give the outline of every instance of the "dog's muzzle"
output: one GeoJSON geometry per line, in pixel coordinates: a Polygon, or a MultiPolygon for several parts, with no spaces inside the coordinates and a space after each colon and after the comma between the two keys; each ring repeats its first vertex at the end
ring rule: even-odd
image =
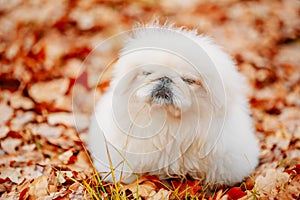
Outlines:
{"type": "Polygon", "coordinates": [[[173,102],[173,93],[171,89],[171,84],[174,82],[168,77],[164,76],[164,77],[159,78],[157,82],[158,82],[156,86],[154,88],[151,94],[151,98],[153,102],[163,105],[164,104],[172,104],[173,102]]]}

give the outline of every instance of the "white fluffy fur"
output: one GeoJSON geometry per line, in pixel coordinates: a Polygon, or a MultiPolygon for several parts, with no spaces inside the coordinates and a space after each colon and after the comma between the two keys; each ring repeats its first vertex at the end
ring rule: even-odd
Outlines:
{"type": "Polygon", "coordinates": [[[89,131],[89,149],[93,157],[96,168],[102,172],[110,172],[113,166],[115,175],[107,174],[106,181],[121,181],[127,183],[135,180],[138,176],[146,173],[158,175],[162,179],[172,177],[184,177],[188,175],[196,179],[201,179],[205,183],[234,184],[241,181],[252,172],[258,163],[259,148],[252,125],[246,95],[246,82],[242,75],[238,73],[232,60],[222,49],[205,36],[197,35],[195,31],[188,31],[184,29],[176,29],[171,26],[148,25],[134,31],[132,37],[121,52],[120,57],[114,68],[114,75],[110,88],[100,99],[95,109],[89,131]],[[170,86],[174,99],[171,105],[164,102],[153,102],[150,95],[157,83],[157,79],[164,76],[171,78],[173,82],[170,86]],[[198,84],[187,84],[182,78],[196,80],[198,84]]]}

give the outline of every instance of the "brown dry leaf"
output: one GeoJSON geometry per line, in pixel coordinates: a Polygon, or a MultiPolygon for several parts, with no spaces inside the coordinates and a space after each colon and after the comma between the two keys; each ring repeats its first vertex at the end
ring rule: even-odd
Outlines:
{"type": "Polygon", "coordinates": [[[39,82],[34,84],[29,88],[28,92],[30,96],[31,97],[38,103],[40,103],[45,102],[50,103],[58,99],[62,96],[68,91],[69,87],[69,79],[63,78],[61,79],[55,79],[50,81],[44,82],[39,82]]]}
{"type": "Polygon", "coordinates": [[[75,146],[77,144],[73,141],[68,139],[67,137],[61,136],[62,137],[54,138],[47,138],[47,142],[48,141],[52,144],[57,146],[58,147],[65,149],[69,149],[75,146]]]}
{"type": "Polygon", "coordinates": [[[60,61],[61,57],[63,57],[69,47],[69,40],[66,38],[56,30],[52,28],[52,30],[46,32],[46,35],[33,47],[33,51],[39,52],[43,49],[45,52],[45,58],[43,62],[43,65],[44,69],[49,70],[53,69],[56,64],[60,61]]]}
{"type": "Polygon", "coordinates": [[[30,184],[28,192],[31,197],[31,198],[38,199],[44,199],[45,196],[48,196],[48,189],[47,189],[49,185],[48,182],[48,176],[43,175],[38,177],[30,184]]]}
{"type": "Polygon", "coordinates": [[[66,182],[65,176],[66,177],[72,178],[73,176],[72,172],[70,171],[59,171],[57,172],[56,173],[56,180],[58,185],[61,185],[66,182]]]}
{"type": "Polygon", "coordinates": [[[279,129],[279,120],[277,116],[269,115],[264,115],[262,125],[263,130],[267,132],[274,132],[279,129]]]}
{"type": "MultiPolygon", "coordinates": [[[[56,199],[63,200],[70,200],[67,196],[68,193],[67,188],[63,188],[58,191],[57,191],[49,192],[51,193],[47,196],[43,196],[45,197],[41,198],[41,200],[45,200],[43,199],[48,200],[56,199]]],[[[50,185],[49,187],[51,187],[50,185]]]]}
{"type": "Polygon", "coordinates": [[[24,24],[33,23],[47,26],[52,25],[64,15],[67,4],[67,1],[53,2],[49,2],[44,0],[40,1],[37,2],[33,0],[29,0],[27,4],[22,4],[14,9],[14,12],[9,13],[9,17],[13,19],[15,24],[16,23],[26,23],[24,24]],[[36,17],[39,16],[39,18],[36,17]]]}
{"type": "Polygon", "coordinates": [[[292,138],[292,135],[287,132],[282,126],[281,129],[276,132],[275,135],[268,136],[266,139],[266,144],[267,148],[271,149],[274,145],[275,145],[283,150],[288,150],[290,142],[292,138]]]}
{"type": "Polygon", "coordinates": [[[290,140],[288,139],[284,139],[271,135],[273,136],[268,136],[266,140],[266,145],[268,149],[270,149],[275,145],[283,150],[287,150],[289,147],[290,140]]]}
{"type": "Polygon", "coordinates": [[[16,148],[22,143],[22,139],[17,138],[13,138],[9,137],[3,140],[1,140],[1,146],[2,150],[3,150],[7,153],[14,153],[16,152],[16,148]]]}
{"type": "Polygon", "coordinates": [[[79,184],[81,183],[75,182],[77,183],[73,183],[69,188],[69,190],[73,191],[69,194],[69,198],[72,199],[87,199],[86,195],[85,197],[84,188],[79,184]]]}
{"type": "MultiPolygon", "coordinates": [[[[136,196],[137,190],[140,197],[149,197],[150,193],[154,191],[155,193],[156,186],[153,182],[149,181],[148,181],[147,177],[142,177],[138,179],[138,182],[134,181],[133,183],[126,185],[122,188],[125,192],[125,190],[130,190],[135,197],[135,194],[136,196]]],[[[137,196],[136,198],[138,198],[137,196]]]]}
{"type": "Polygon", "coordinates": [[[290,183],[286,185],[284,189],[280,191],[279,196],[278,194],[278,199],[299,199],[300,195],[300,174],[297,175],[291,179],[290,183]]]}
{"type": "Polygon", "coordinates": [[[19,52],[21,44],[21,41],[19,40],[17,40],[15,41],[8,46],[6,51],[5,56],[8,60],[11,60],[16,57],[19,52]]]}
{"type": "Polygon", "coordinates": [[[51,126],[45,123],[41,123],[39,124],[30,124],[27,126],[25,127],[27,128],[35,135],[40,135],[49,139],[50,138],[57,138],[63,134],[64,128],[60,126],[51,126]]]}
{"type": "Polygon", "coordinates": [[[279,193],[279,189],[283,187],[288,181],[290,176],[289,175],[288,173],[282,171],[282,170],[278,168],[276,169],[268,169],[262,172],[262,174],[258,175],[256,179],[256,183],[257,191],[258,191],[260,195],[264,196],[267,195],[270,197],[274,197],[279,193]]]}
{"type": "Polygon", "coordinates": [[[54,108],[59,109],[57,110],[67,111],[71,112],[72,110],[72,100],[70,95],[64,95],[66,96],[62,96],[56,99],[54,103],[54,108]]]}
{"type": "Polygon", "coordinates": [[[42,175],[47,175],[47,173],[44,168],[44,167],[36,165],[30,165],[26,166],[18,168],[20,171],[23,177],[27,180],[31,180],[36,178],[42,175]]]}
{"type": "Polygon", "coordinates": [[[70,169],[74,171],[79,171],[92,172],[92,164],[90,159],[87,154],[89,153],[85,152],[87,151],[81,150],[76,157],[77,157],[77,158],[74,164],[70,165],[69,166],[70,169]]]}
{"type": "Polygon", "coordinates": [[[67,60],[65,65],[63,66],[62,73],[63,73],[65,77],[72,78],[77,78],[80,74],[82,70],[83,66],[82,65],[82,61],[76,58],[72,58],[67,60]]]}
{"type": "Polygon", "coordinates": [[[1,139],[7,136],[8,133],[10,129],[8,129],[10,128],[4,125],[0,125],[0,139],[1,139]]]}
{"type": "Polygon", "coordinates": [[[3,167],[1,168],[0,177],[1,179],[6,180],[6,178],[7,178],[14,183],[15,183],[21,186],[20,184],[26,180],[31,180],[41,176],[43,172],[43,167],[37,166],[27,166],[23,167],[3,167]]]}
{"type": "Polygon", "coordinates": [[[24,127],[24,125],[28,123],[33,121],[35,118],[35,113],[30,111],[24,112],[20,110],[18,110],[15,115],[15,116],[11,121],[11,129],[15,131],[21,131],[24,127]]]}
{"type": "Polygon", "coordinates": [[[79,139],[78,134],[74,128],[69,128],[65,130],[63,134],[65,137],[69,138],[69,140],[76,141],[80,141],[80,137],[79,139]]]}
{"type": "Polygon", "coordinates": [[[14,111],[11,107],[4,103],[0,103],[0,125],[5,124],[13,115],[13,111],[14,111]]]}
{"type": "Polygon", "coordinates": [[[65,124],[63,125],[74,127],[80,131],[84,130],[84,129],[88,128],[89,124],[89,118],[87,115],[81,114],[77,114],[62,112],[55,112],[57,113],[52,113],[48,115],[48,122],[50,125],[65,124]]]}
{"type": "Polygon", "coordinates": [[[71,157],[72,155],[73,157],[73,150],[71,150],[73,149],[66,151],[58,156],[58,159],[64,164],[68,164],[71,157]]]}
{"type": "Polygon", "coordinates": [[[107,26],[107,25],[111,26],[112,23],[118,23],[119,19],[119,12],[115,12],[117,11],[107,6],[98,6],[96,7],[91,7],[88,9],[80,9],[82,8],[77,9],[73,9],[71,13],[70,14],[70,18],[75,21],[77,22],[78,28],[82,30],[86,30],[91,29],[95,27],[100,27],[107,26]]]}
{"type": "Polygon", "coordinates": [[[26,147],[28,147],[28,151],[22,151],[15,154],[3,155],[0,156],[0,164],[3,165],[7,165],[10,163],[15,163],[13,162],[22,163],[26,163],[35,162],[33,161],[39,162],[44,159],[44,157],[41,153],[40,151],[35,151],[37,150],[31,151],[29,151],[36,148],[36,146],[37,145],[33,144],[29,146],[24,146],[20,148],[22,149],[26,149],[26,147]]]}
{"type": "Polygon", "coordinates": [[[20,149],[21,150],[23,150],[25,152],[31,152],[36,148],[36,144],[25,144],[27,145],[22,145],[20,149]]]}
{"type": "Polygon", "coordinates": [[[13,93],[10,99],[10,106],[11,104],[12,108],[16,109],[20,109],[21,108],[25,110],[29,110],[33,108],[34,108],[34,102],[30,99],[26,97],[22,96],[23,95],[19,92],[14,92],[16,93],[13,93]]]}
{"type": "Polygon", "coordinates": [[[171,195],[171,191],[166,190],[162,188],[157,192],[156,192],[153,190],[147,197],[148,200],[162,200],[166,199],[165,200],[169,199],[170,195],[171,195]]]}
{"type": "Polygon", "coordinates": [[[223,190],[219,190],[214,196],[215,198],[213,199],[218,200],[227,200],[228,199],[228,195],[226,193],[225,196],[223,190]]]}
{"type": "Polygon", "coordinates": [[[292,133],[295,137],[299,138],[300,138],[299,135],[297,136],[300,132],[300,118],[299,120],[300,112],[300,106],[296,107],[288,107],[284,109],[282,113],[279,117],[282,122],[284,122],[285,128],[288,132],[292,133]]]}
{"type": "Polygon", "coordinates": [[[19,184],[23,182],[25,178],[22,175],[20,171],[20,170],[10,167],[1,167],[0,178],[4,180],[7,178],[8,178],[14,183],[15,183],[19,184]]]}
{"type": "Polygon", "coordinates": [[[3,104],[1,103],[5,104],[9,101],[11,96],[11,92],[9,90],[1,89],[0,96],[0,104],[3,104]]]}

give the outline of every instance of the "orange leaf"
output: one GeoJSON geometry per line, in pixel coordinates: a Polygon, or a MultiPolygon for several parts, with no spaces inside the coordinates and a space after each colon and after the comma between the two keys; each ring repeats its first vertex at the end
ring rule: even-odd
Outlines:
{"type": "Polygon", "coordinates": [[[27,193],[29,188],[27,187],[20,192],[19,200],[23,200],[28,198],[28,193],[27,193]]]}
{"type": "Polygon", "coordinates": [[[229,199],[230,200],[235,200],[245,196],[246,194],[246,192],[243,192],[240,187],[234,187],[230,189],[226,194],[228,195],[229,199]]]}
{"type": "Polygon", "coordinates": [[[255,182],[254,181],[251,177],[248,177],[245,182],[245,183],[244,185],[243,183],[241,187],[242,191],[248,190],[252,190],[254,186],[255,182]]]}
{"type": "Polygon", "coordinates": [[[105,92],[105,90],[109,87],[110,83],[109,81],[104,81],[106,82],[103,82],[99,84],[99,88],[101,92],[105,92]]]}
{"type": "Polygon", "coordinates": [[[189,186],[189,190],[188,188],[189,193],[193,196],[197,194],[197,192],[203,187],[200,185],[200,181],[195,181],[187,180],[187,185],[189,186]]]}
{"type": "Polygon", "coordinates": [[[296,174],[300,174],[300,164],[297,164],[294,168],[294,170],[298,173],[296,174]]]}

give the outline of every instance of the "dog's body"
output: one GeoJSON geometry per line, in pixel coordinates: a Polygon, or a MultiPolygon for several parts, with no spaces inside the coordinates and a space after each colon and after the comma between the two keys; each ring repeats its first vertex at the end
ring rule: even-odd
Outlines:
{"type": "Polygon", "coordinates": [[[138,176],[146,173],[157,175],[162,179],[170,177],[183,177],[188,175],[196,179],[201,179],[206,183],[233,184],[242,181],[244,177],[248,176],[257,165],[259,150],[252,125],[246,95],[246,83],[243,77],[237,72],[233,60],[208,38],[186,30],[169,27],[162,27],[154,25],[136,30],[131,40],[126,44],[114,69],[114,76],[109,89],[101,98],[96,107],[92,120],[89,132],[89,148],[94,159],[94,164],[99,171],[110,172],[113,166],[114,174],[107,177],[109,181],[115,181],[131,182],[138,176]]]}

